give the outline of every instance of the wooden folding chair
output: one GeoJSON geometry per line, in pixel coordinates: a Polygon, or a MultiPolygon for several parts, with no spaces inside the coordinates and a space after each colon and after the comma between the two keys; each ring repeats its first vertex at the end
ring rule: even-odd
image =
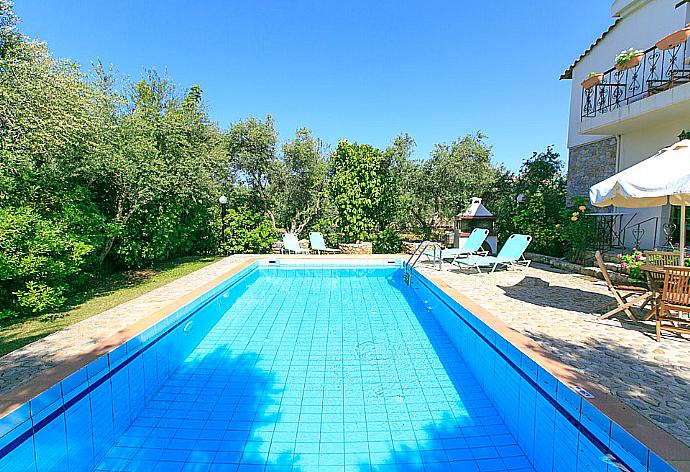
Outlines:
{"type": "MultiPolygon", "coordinates": [[[[653,296],[651,300],[652,304],[652,309],[650,314],[645,320],[655,317],[659,307],[659,301],[663,286],[665,274],[664,270],[646,270],[643,266],[649,289],[653,292],[653,296]]],[[[661,268],[665,266],[680,266],[680,256],[679,252],[667,251],[644,251],[645,260],[645,264],[649,266],[655,266],[661,268]]]]}
{"type": "Polygon", "coordinates": [[[690,334],[690,268],[675,266],[666,266],[664,280],[659,309],[656,318],[656,339],[658,343],[661,339],[661,330],[679,333],[690,334]]]}
{"type": "Polygon", "coordinates": [[[642,302],[644,307],[649,301],[652,296],[652,292],[640,287],[626,286],[616,286],[614,285],[600,252],[596,250],[595,258],[600,269],[608,289],[616,301],[617,307],[599,316],[600,319],[607,319],[623,311],[631,321],[639,321],[632,312],[630,308],[638,303],[642,302]]]}

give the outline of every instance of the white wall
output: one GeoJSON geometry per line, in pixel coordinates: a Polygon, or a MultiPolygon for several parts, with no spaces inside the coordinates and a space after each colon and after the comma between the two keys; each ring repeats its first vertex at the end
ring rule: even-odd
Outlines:
{"type": "MultiPolygon", "coordinates": [[[[688,23],[688,4],[675,8],[679,0],[618,0],[612,4],[615,13],[622,8],[625,15],[617,26],[588,54],[574,67],[571,88],[571,97],[568,140],[568,148],[600,139],[603,136],[581,135],[577,132],[581,117],[581,101],[582,93],[581,82],[587,77],[590,72],[603,72],[613,67],[617,54],[622,50],[632,48],[644,50],[654,45],[658,40],[682,27],[688,23]]],[[[588,45],[582,45],[584,50],[588,45]]]]}
{"type": "MultiPolygon", "coordinates": [[[[618,165],[621,170],[636,164],[653,155],[660,149],[678,141],[677,135],[683,129],[690,130],[690,116],[687,117],[653,124],[637,131],[620,136],[620,152],[618,165]]],[[[652,217],[658,217],[657,238],[656,244],[653,239],[653,230],[650,224],[645,225],[645,233],[642,246],[647,249],[660,246],[664,243],[663,226],[669,219],[670,206],[666,206],[646,209],[623,210],[638,212],[635,221],[639,222],[652,217]]],[[[626,241],[634,239],[632,234],[626,234],[626,241]]]]}

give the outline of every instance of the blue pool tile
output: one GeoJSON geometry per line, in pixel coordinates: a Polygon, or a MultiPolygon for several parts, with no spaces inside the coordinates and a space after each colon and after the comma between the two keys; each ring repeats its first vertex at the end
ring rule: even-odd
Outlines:
{"type": "Polygon", "coordinates": [[[646,469],[649,462],[649,450],[627,432],[614,422],[611,424],[611,440],[610,444],[611,450],[627,463],[634,467],[646,469]]]}
{"type": "Polygon", "coordinates": [[[31,413],[32,417],[37,418],[39,414],[44,413],[41,417],[43,417],[48,413],[53,411],[56,407],[56,405],[62,402],[62,392],[60,384],[56,384],[43,392],[31,400],[29,404],[30,404],[31,413]]]}
{"type": "Polygon", "coordinates": [[[535,440],[536,397],[537,393],[533,386],[522,378],[520,385],[520,394],[518,406],[519,412],[517,438],[520,446],[528,457],[534,457],[535,440]]]}
{"type": "Polygon", "coordinates": [[[551,396],[551,398],[557,398],[557,388],[559,381],[549,372],[544,369],[539,365],[537,368],[537,382],[539,386],[545,393],[551,396]]]}
{"type": "Polygon", "coordinates": [[[577,420],[579,420],[581,411],[582,397],[573,391],[566,385],[559,382],[557,388],[557,402],[564,407],[566,411],[572,415],[577,420]]]}
{"type": "Polygon", "coordinates": [[[31,411],[28,403],[22,405],[0,419],[0,438],[1,438],[29,419],[31,411]]]}
{"type": "Polygon", "coordinates": [[[19,446],[0,459],[0,469],[4,472],[37,472],[36,463],[34,443],[34,438],[30,437],[27,441],[22,442],[19,446]]]}
{"type": "Polygon", "coordinates": [[[93,453],[94,447],[93,436],[92,415],[89,397],[85,396],[65,412],[65,429],[68,448],[68,463],[70,472],[84,472],[92,470],[95,466],[95,462],[93,453]]]}
{"type": "Polygon", "coordinates": [[[106,381],[89,393],[91,411],[96,412],[92,417],[92,423],[94,438],[98,438],[94,441],[94,459],[96,463],[100,462],[110,448],[114,445],[115,441],[113,417],[113,410],[112,393],[110,381],[106,381]]]}
{"type": "Polygon", "coordinates": [[[612,421],[589,402],[582,400],[581,417],[581,423],[597,438],[608,447],[610,441],[612,421]]]}
{"type": "Polygon", "coordinates": [[[508,344],[507,347],[507,354],[506,352],[508,358],[513,364],[519,368],[522,362],[523,353],[517,348],[511,344],[508,344]]]}
{"type": "Polygon", "coordinates": [[[649,458],[649,472],[670,472],[675,470],[674,468],[656,454],[650,451],[649,458]]]}
{"type": "Polygon", "coordinates": [[[34,424],[34,436],[36,456],[37,471],[68,470],[68,463],[65,420],[64,414],[61,414],[40,429],[37,429],[38,424],[34,424]]]}
{"type": "Polygon", "coordinates": [[[89,383],[92,384],[105,374],[108,370],[108,355],[104,355],[89,363],[86,367],[89,383]]]}
{"type": "Polygon", "coordinates": [[[121,369],[111,377],[111,383],[113,403],[112,411],[113,417],[113,433],[115,437],[120,437],[130,425],[132,421],[130,414],[130,396],[129,387],[130,383],[127,369],[121,369]]]}
{"type": "Polygon", "coordinates": [[[127,358],[127,347],[125,343],[112,351],[108,355],[108,362],[110,370],[114,369],[123,363],[127,358]]]}
{"type": "Polygon", "coordinates": [[[22,442],[5,456],[0,458],[0,470],[22,471],[27,470],[35,470],[36,467],[35,462],[34,439],[31,435],[32,429],[32,420],[28,419],[19,424],[0,438],[0,449],[8,448],[27,435],[29,435],[27,440],[22,442]]]}
{"type": "Polygon", "coordinates": [[[528,355],[523,354],[521,360],[521,364],[520,366],[522,371],[527,374],[530,379],[535,382],[537,381],[538,367],[537,363],[527,356],[528,355]]]}

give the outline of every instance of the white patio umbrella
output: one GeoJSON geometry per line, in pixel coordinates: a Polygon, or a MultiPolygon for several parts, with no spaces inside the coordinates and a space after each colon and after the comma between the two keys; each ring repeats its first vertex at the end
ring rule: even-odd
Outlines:
{"type": "Polygon", "coordinates": [[[690,140],[683,140],[673,145],[662,149],[655,155],[606,179],[590,188],[590,200],[593,205],[600,207],[612,205],[625,208],[640,208],[660,206],[668,203],[681,206],[680,245],[680,255],[683,262],[685,255],[686,229],[685,207],[690,204],[690,140]]]}

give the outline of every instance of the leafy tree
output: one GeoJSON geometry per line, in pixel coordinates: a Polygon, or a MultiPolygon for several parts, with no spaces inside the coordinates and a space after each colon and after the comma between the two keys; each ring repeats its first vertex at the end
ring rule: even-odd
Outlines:
{"type": "Polygon", "coordinates": [[[136,214],[154,211],[158,214],[170,208],[173,214],[183,215],[188,212],[178,207],[202,205],[211,200],[211,182],[206,161],[209,149],[218,140],[216,130],[209,124],[201,103],[201,90],[193,86],[184,96],[178,96],[172,83],[154,71],[148,71],[146,78],[134,84],[124,97],[114,95],[110,103],[108,121],[111,125],[106,138],[101,141],[98,153],[91,154],[84,164],[83,170],[87,178],[97,183],[102,190],[103,211],[111,219],[112,223],[99,257],[102,263],[119,237],[122,243],[117,251],[125,262],[138,264],[155,260],[142,254],[128,256],[127,251],[138,249],[140,242],[121,240],[127,234],[147,237],[145,233],[131,230],[130,221],[136,214]],[[178,208],[173,208],[172,203],[177,203],[178,208]]]}
{"type": "Polygon", "coordinates": [[[382,182],[381,198],[377,212],[379,230],[383,230],[393,222],[400,226],[408,221],[407,215],[405,211],[407,198],[407,176],[411,171],[413,166],[410,162],[412,152],[416,144],[411,136],[405,133],[395,137],[392,143],[384,150],[380,173],[382,182]]]}
{"type": "Polygon", "coordinates": [[[269,253],[276,238],[276,232],[271,226],[270,222],[260,213],[253,211],[248,207],[241,206],[233,208],[229,208],[226,217],[226,243],[220,247],[225,254],[250,253],[269,253]]]}
{"type": "Polygon", "coordinates": [[[562,174],[563,165],[558,154],[549,146],[543,153],[534,153],[532,157],[526,159],[517,175],[506,173],[493,185],[494,194],[498,196],[496,205],[497,227],[502,239],[515,232],[533,235],[533,241],[530,250],[550,255],[563,255],[565,248],[561,230],[562,218],[566,194],[565,179],[562,174]],[[522,202],[517,201],[518,194],[522,196],[522,202]]]}
{"type": "Polygon", "coordinates": [[[373,252],[377,254],[396,254],[402,252],[402,240],[392,228],[387,228],[375,234],[373,241],[373,252]]]}
{"type": "Polygon", "coordinates": [[[491,165],[491,150],[484,142],[484,136],[480,133],[473,136],[468,135],[449,144],[437,144],[431,154],[430,158],[418,164],[407,176],[407,187],[411,189],[411,194],[407,199],[409,211],[428,238],[432,231],[468,207],[471,196],[482,195],[496,175],[496,171],[491,165]]]}
{"type": "Polygon", "coordinates": [[[277,223],[275,213],[276,201],[273,183],[279,170],[278,158],[276,148],[278,140],[278,135],[272,118],[269,114],[264,121],[251,117],[246,120],[233,124],[224,137],[224,147],[230,158],[230,162],[237,173],[239,181],[257,195],[259,203],[270,220],[272,228],[276,228],[277,223]]]}
{"type": "Polygon", "coordinates": [[[578,263],[584,263],[586,258],[586,251],[590,248],[597,234],[597,225],[595,219],[587,216],[588,206],[587,208],[588,200],[582,197],[574,197],[571,206],[562,210],[561,221],[563,222],[555,226],[561,230],[563,240],[565,243],[565,255],[572,261],[578,263]]]}
{"type": "Polygon", "coordinates": [[[341,139],[332,157],[332,171],[331,192],[335,208],[337,209],[340,229],[346,242],[352,242],[367,239],[372,236],[377,226],[378,217],[377,212],[380,208],[382,192],[382,176],[380,171],[383,157],[381,151],[369,145],[350,143],[341,139]]]}
{"type": "Polygon", "coordinates": [[[326,145],[320,140],[313,137],[310,130],[303,128],[297,130],[295,138],[282,146],[283,157],[275,166],[277,170],[275,177],[277,189],[276,204],[278,211],[280,225],[292,233],[301,234],[322,215],[328,196],[328,178],[329,164],[326,145]]]}
{"type": "Polygon", "coordinates": [[[0,299],[4,301],[0,306],[0,319],[10,317],[23,312],[37,313],[60,306],[64,301],[75,279],[83,278],[82,270],[89,255],[96,249],[86,237],[74,232],[70,225],[59,220],[48,221],[29,206],[10,208],[0,208],[0,299]]]}
{"type": "Polygon", "coordinates": [[[79,157],[94,150],[99,129],[99,120],[95,117],[94,106],[99,92],[90,86],[74,64],[53,60],[44,44],[30,40],[18,32],[11,2],[0,1],[0,310],[5,314],[34,313],[53,308],[62,303],[72,288],[84,279],[84,270],[91,267],[94,253],[102,241],[100,233],[104,224],[87,183],[77,180],[75,171],[79,157]]]}

